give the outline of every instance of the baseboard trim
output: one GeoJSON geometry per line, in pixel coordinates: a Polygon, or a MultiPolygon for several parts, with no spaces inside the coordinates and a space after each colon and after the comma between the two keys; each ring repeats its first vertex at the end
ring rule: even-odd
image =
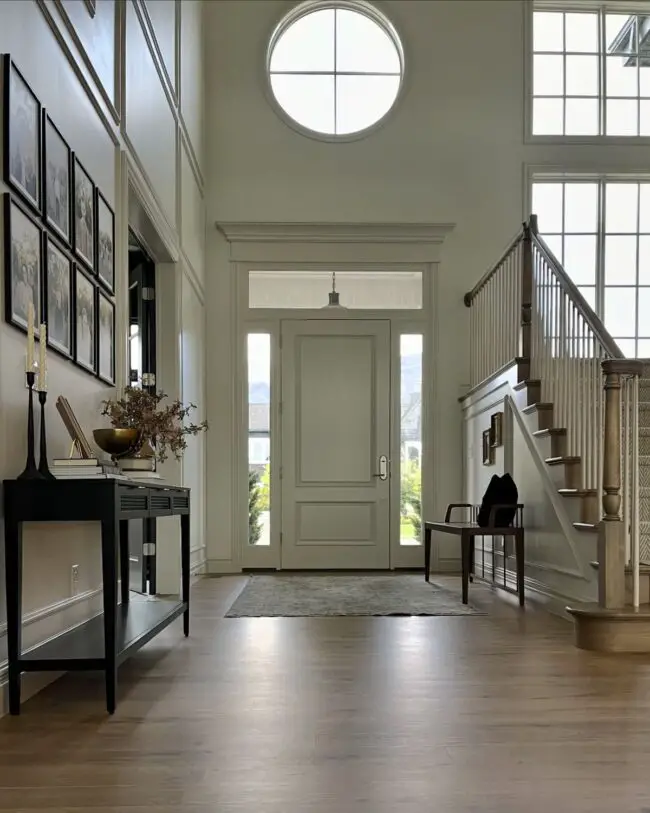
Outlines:
{"type": "MultiPolygon", "coordinates": [[[[546,584],[526,575],[524,581],[526,601],[531,600],[551,614],[571,623],[573,620],[567,611],[567,605],[578,605],[582,603],[574,598],[552,589],[546,584]]],[[[507,570],[506,575],[506,584],[509,589],[516,589],[516,576],[514,572],[507,570]]],[[[498,590],[503,583],[503,567],[497,567],[495,573],[495,582],[494,587],[498,590]]],[[[485,581],[476,579],[478,584],[484,583],[491,587],[492,566],[486,563],[485,568],[486,577],[485,581]]]]}
{"type": "MultiPolygon", "coordinates": [[[[76,595],[56,602],[25,614],[23,618],[23,631],[37,624],[53,617],[62,615],[79,605],[90,603],[102,595],[102,587],[85,591],[76,595]]],[[[22,678],[21,698],[23,703],[63,675],[64,672],[57,673],[45,672],[43,673],[25,673],[22,678]]],[[[8,665],[6,658],[0,664],[0,717],[8,712],[8,698],[6,690],[8,665]]],[[[82,618],[77,617],[69,619],[69,623],[63,623],[60,629],[45,631],[39,640],[44,641],[61,634],[83,622],[82,618]]],[[[7,625],[4,621],[0,626],[0,639],[7,636],[7,625]]],[[[24,648],[27,649],[36,642],[25,641],[24,648]]]]}

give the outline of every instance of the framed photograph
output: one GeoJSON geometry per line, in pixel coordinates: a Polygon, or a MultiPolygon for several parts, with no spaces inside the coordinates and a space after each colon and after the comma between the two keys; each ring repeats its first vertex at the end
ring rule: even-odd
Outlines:
{"type": "Polygon", "coordinates": [[[113,302],[99,290],[98,301],[98,374],[103,381],[111,385],[115,383],[115,308],[113,302]]]}
{"type": "Polygon", "coordinates": [[[68,145],[48,115],[44,111],[43,118],[44,143],[43,148],[44,212],[45,222],[69,247],[72,243],[71,210],[71,152],[68,145]]]}
{"type": "Polygon", "coordinates": [[[92,449],[67,399],[62,396],[58,396],[56,403],[56,407],[75,447],[82,458],[86,459],[90,459],[94,457],[92,449]]]}
{"type": "Polygon", "coordinates": [[[5,200],[5,317],[7,322],[27,332],[29,302],[33,304],[34,314],[35,336],[39,335],[39,326],[42,319],[42,283],[43,251],[42,228],[22,206],[7,192],[5,200]]]}
{"type": "Polygon", "coordinates": [[[5,180],[30,206],[40,213],[42,209],[41,158],[42,132],[41,104],[9,56],[4,57],[4,106],[5,180]]]}
{"type": "Polygon", "coordinates": [[[496,412],[491,417],[491,438],[493,447],[499,447],[503,445],[503,412],[496,412]]]}
{"type": "Polygon", "coordinates": [[[97,270],[99,279],[110,292],[114,292],[115,262],[115,220],[113,211],[104,198],[99,190],[97,190],[96,201],[97,223],[97,270]]]}
{"type": "Polygon", "coordinates": [[[75,155],[74,160],[74,186],[73,207],[74,241],[75,254],[90,270],[95,271],[95,241],[94,184],[89,176],[75,155]]]}
{"type": "Polygon", "coordinates": [[[45,238],[45,280],[44,291],[48,345],[68,358],[72,358],[72,282],[73,264],[71,259],[55,241],[51,236],[46,233],[45,238]]]}
{"type": "Polygon", "coordinates": [[[75,360],[78,365],[91,372],[96,373],[95,322],[96,318],[95,311],[95,285],[80,268],[76,266],[75,271],[74,323],[75,327],[75,360]]]}
{"type": "Polygon", "coordinates": [[[491,429],[486,429],[482,435],[482,451],[483,465],[490,465],[494,462],[492,440],[492,433],[491,429]]]}

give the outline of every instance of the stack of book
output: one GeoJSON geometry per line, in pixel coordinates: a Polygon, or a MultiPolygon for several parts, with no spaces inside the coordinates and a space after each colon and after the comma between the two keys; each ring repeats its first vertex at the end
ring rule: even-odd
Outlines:
{"type": "Polygon", "coordinates": [[[109,463],[104,463],[95,458],[71,458],[67,459],[55,459],[51,466],[51,471],[57,479],[94,479],[119,476],[121,472],[116,467],[109,463]]]}

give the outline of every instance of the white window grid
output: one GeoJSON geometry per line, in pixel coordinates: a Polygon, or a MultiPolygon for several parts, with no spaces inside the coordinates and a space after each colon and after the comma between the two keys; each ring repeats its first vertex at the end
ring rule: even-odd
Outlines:
{"type": "Polygon", "coordinates": [[[528,130],[534,139],[557,138],[572,140],[621,138],[627,141],[633,138],[650,139],[650,63],[642,80],[641,65],[643,52],[638,49],[641,41],[639,34],[641,23],[650,27],[650,4],[595,4],[591,6],[539,2],[532,5],[529,67],[530,71],[529,95],[530,101],[528,130]],[[606,20],[608,15],[636,18],[636,47],[625,52],[628,57],[636,60],[636,94],[607,94],[607,60],[621,60],[621,54],[611,55],[608,51],[606,20]],[[584,50],[567,49],[567,17],[576,18],[579,14],[596,18],[598,31],[598,49],[584,50]],[[592,93],[577,93],[567,92],[567,65],[570,60],[579,60],[584,58],[598,59],[597,89],[592,93]],[[562,59],[562,93],[535,93],[535,69],[536,57],[556,57],[562,59]],[[535,48],[535,20],[537,14],[556,14],[562,18],[562,50],[544,50],[535,48]],[[595,132],[567,133],[567,103],[587,103],[594,102],[597,108],[597,127],[595,132]],[[538,101],[556,101],[562,103],[562,132],[538,133],[535,127],[535,112],[538,101]],[[608,122],[621,120],[616,113],[617,105],[620,109],[624,105],[635,105],[636,132],[616,132],[616,125],[608,122]]]}
{"type": "Polygon", "coordinates": [[[650,202],[650,178],[640,177],[572,177],[564,175],[560,177],[538,176],[533,178],[531,189],[531,204],[533,199],[532,188],[539,184],[553,184],[562,186],[561,230],[546,230],[543,221],[539,220],[539,233],[564,266],[564,249],[567,237],[596,236],[596,247],[594,285],[576,285],[587,301],[602,320],[626,357],[650,358],[650,224],[641,224],[641,211],[642,193],[650,202]],[[597,185],[597,211],[595,231],[567,231],[566,186],[578,184],[597,185]],[[634,231],[620,231],[606,230],[607,188],[616,185],[636,185],[636,227],[634,231]],[[635,283],[607,282],[606,266],[607,237],[636,238],[635,283]],[[607,291],[633,291],[634,317],[625,336],[608,328],[607,291]],[[641,277],[642,244],[643,257],[649,265],[643,281],[641,277]]]}

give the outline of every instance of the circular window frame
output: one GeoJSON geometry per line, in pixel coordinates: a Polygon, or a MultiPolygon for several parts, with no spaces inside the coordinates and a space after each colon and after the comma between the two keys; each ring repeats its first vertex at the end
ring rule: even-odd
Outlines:
{"type": "Polygon", "coordinates": [[[404,92],[406,73],[406,63],[403,42],[396,28],[386,15],[366,0],[305,0],[286,13],[276,25],[267,41],[266,55],[264,62],[264,78],[265,94],[269,103],[274,111],[283,122],[294,131],[313,140],[330,143],[348,143],[363,139],[380,129],[394,114],[399,105],[404,92]],[[276,98],[272,85],[270,65],[274,50],[279,40],[288,29],[301,18],[313,12],[329,9],[347,10],[362,14],[381,27],[391,40],[397,52],[400,64],[399,83],[394,101],[384,115],[364,129],[345,134],[325,133],[314,130],[300,123],[287,113],[276,98]]]}

